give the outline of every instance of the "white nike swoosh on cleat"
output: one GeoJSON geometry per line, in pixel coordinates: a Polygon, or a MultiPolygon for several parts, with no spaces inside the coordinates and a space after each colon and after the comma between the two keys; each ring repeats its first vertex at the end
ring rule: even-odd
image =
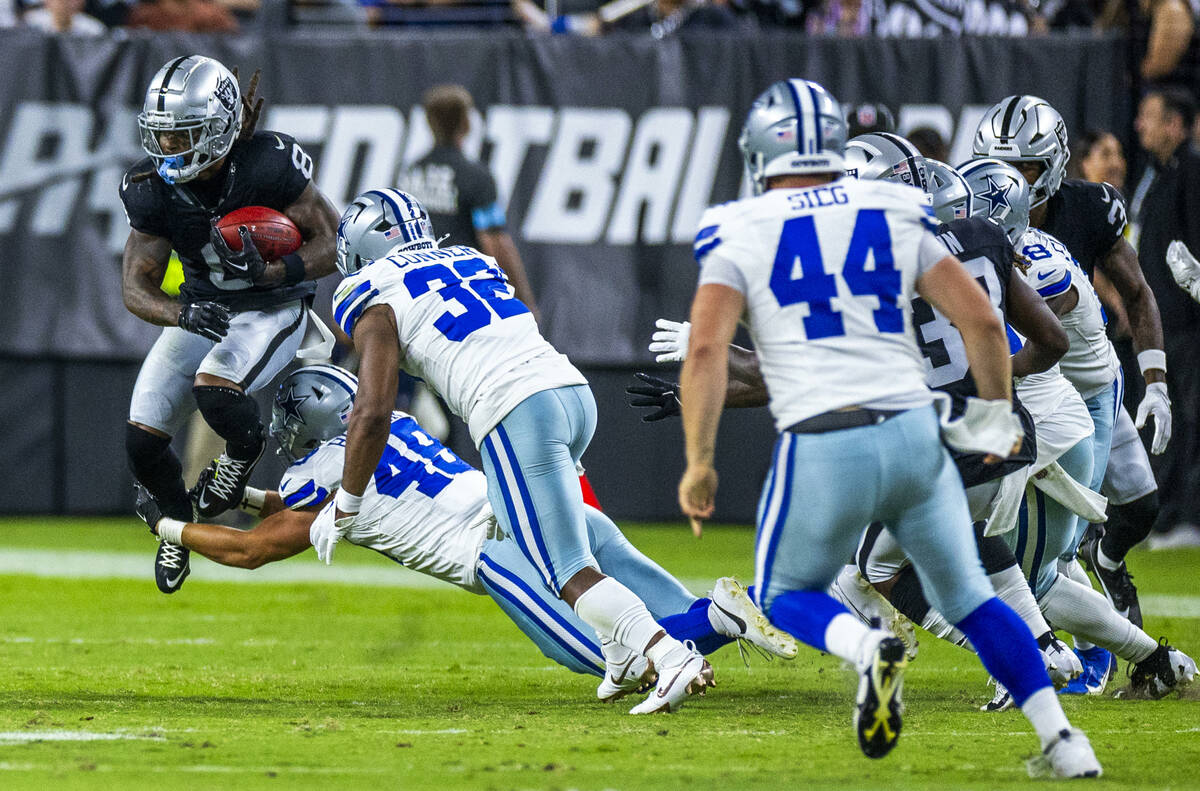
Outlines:
{"type": "Polygon", "coordinates": [[[178,577],[172,578],[166,578],[165,581],[167,583],[167,587],[172,588],[176,588],[186,573],[186,569],[177,576],[178,577]]]}

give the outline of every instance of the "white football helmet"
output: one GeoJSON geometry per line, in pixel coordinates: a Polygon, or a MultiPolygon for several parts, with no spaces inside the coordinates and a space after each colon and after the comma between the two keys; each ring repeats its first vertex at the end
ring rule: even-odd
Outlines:
{"type": "Polygon", "coordinates": [[[773,176],[841,173],[844,169],[842,154],[846,139],[846,126],[839,103],[825,88],[814,82],[798,79],[790,79],[774,83],[754,101],[744,124],[738,143],[756,194],[761,194],[768,178],[773,176]]]}
{"type": "Polygon", "coordinates": [[[394,252],[435,248],[437,244],[428,214],[422,205],[410,194],[396,189],[379,189],[365,192],[356,197],[341,217],[337,231],[336,252],[336,265],[344,276],[349,276],[371,262],[394,252]]]}
{"type": "Polygon", "coordinates": [[[881,132],[864,134],[852,139],[847,143],[844,156],[846,174],[864,180],[884,180],[913,186],[926,192],[928,183],[925,159],[912,143],[900,136],[891,133],[881,132]]]}
{"type": "Polygon", "coordinates": [[[945,163],[932,159],[926,159],[925,163],[928,177],[928,190],[930,194],[934,213],[940,222],[946,223],[971,216],[973,205],[973,197],[967,182],[960,173],[945,163]]]}
{"type": "Polygon", "coordinates": [[[1031,187],[1018,170],[1008,163],[995,159],[979,159],[968,162],[959,171],[967,184],[972,196],[972,215],[986,217],[1003,228],[1011,243],[1016,246],[1029,227],[1030,199],[1031,187]]]}
{"type": "Polygon", "coordinates": [[[1031,207],[1037,207],[1058,191],[1065,176],[1067,162],[1070,156],[1067,131],[1061,115],[1046,101],[1034,96],[1008,96],[988,110],[978,125],[973,145],[973,156],[977,158],[987,157],[1011,163],[1032,161],[1042,165],[1042,172],[1032,184],[1031,207]]]}
{"type": "Polygon", "coordinates": [[[218,162],[228,154],[241,130],[242,100],[239,84],[233,74],[216,60],[198,55],[178,57],[164,65],[151,80],[138,121],[142,147],[155,163],[158,174],[169,183],[186,182],[195,178],[200,172],[218,162]],[[178,144],[170,146],[170,151],[163,151],[163,139],[178,137],[178,144]]]}
{"type": "Polygon", "coordinates": [[[300,368],[291,373],[280,385],[273,400],[270,433],[278,444],[280,452],[291,462],[295,462],[315,449],[323,442],[345,432],[357,389],[357,378],[345,369],[329,364],[317,364],[300,368]]]}

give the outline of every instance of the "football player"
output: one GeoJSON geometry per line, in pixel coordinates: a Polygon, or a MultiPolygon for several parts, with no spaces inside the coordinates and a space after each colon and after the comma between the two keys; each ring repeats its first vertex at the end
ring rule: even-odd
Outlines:
{"type": "Polygon", "coordinates": [[[969,400],[963,418],[947,428],[957,445],[1003,458],[1014,450],[1023,432],[1011,405],[1011,372],[1004,329],[983,289],[932,234],[935,222],[918,189],[885,182],[842,179],[845,125],[835,99],[818,84],[793,79],[773,85],[754,103],[739,140],[757,195],[708,210],[694,245],[701,272],[691,314],[691,338],[679,385],[688,464],[679,487],[680,506],[692,520],[711,515],[717,480],[712,466],[716,431],[725,397],[729,344],[740,316],[746,315],[780,435],[760,508],[756,566],[757,600],[772,622],[802,641],[854,663],[860,674],[856,727],[860,747],[870,757],[889,753],[900,733],[904,644],[890,633],[865,626],[825,591],[851,553],[865,523],[885,520],[909,552],[937,608],[966,635],[987,667],[1009,687],[1042,740],[1044,769],[1061,776],[1097,776],[1102,772],[1085,735],[1068,724],[1027,626],[995,597],[976,555],[967,503],[955,468],[944,449],[919,353],[911,335],[907,301],[918,292],[955,324],[963,339],[980,397],[969,400]]]}
{"type": "MultiPolygon", "coordinates": [[[[402,565],[475,593],[489,595],[546,656],[575,671],[604,677],[596,694],[609,703],[651,681],[654,673],[640,654],[602,649],[593,631],[543,585],[540,576],[512,537],[499,528],[486,495],[486,479],[422,429],[411,416],[395,411],[390,418],[388,442],[363,503],[363,519],[345,536],[348,541],[377,551],[402,565]]],[[[187,524],[164,517],[151,498],[143,497],[137,509],[155,534],[225,565],[253,568],[298,554],[312,545],[327,562],[335,540],[330,495],[339,488],[346,442],[345,425],[354,402],[358,381],[347,370],[321,363],[299,369],[288,376],[276,391],[270,432],[291,463],[275,492],[246,487],[241,507],[264,520],[249,532],[212,524],[187,524]]],[[[697,599],[667,572],[635,549],[604,514],[587,506],[588,541],[597,560],[644,599],[661,625],[678,639],[692,641],[707,654],[738,637],[778,656],[795,657],[795,641],[770,625],[733,578],[718,579],[710,598],[697,599]]]]}
{"type": "MultiPolygon", "coordinates": [[[[1009,162],[1019,169],[1033,187],[1030,227],[1043,230],[1062,242],[1089,278],[1099,269],[1119,293],[1127,310],[1140,369],[1146,383],[1146,394],[1138,407],[1134,427],[1142,428],[1152,415],[1154,419],[1153,453],[1162,453],[1171,436],[1171,408],[1167,391],[1161,322],[1157,304],[1139,266],[1136,251],[1122,235],[1126,224],[1125,206],[1117,190],[1109,185],[1064,178],[1069,154],[1067,129],[1059,113],[1041,98],[1026,95],[1006,97],[987,111],[979,123],[973,145],[973,156],[994,158],[1009,162]]],[[[1109,458],[1106,491],[1114,495],[1106,531],[1113,535],[1093,554],[1098,561],[1092,566],[1109,596],[1129,612],[1140,614],[1136,594],[1123,560],[1126,551],[1148,535],[1158,511],[1157,488],[1146,485],[1154,480],[1144,452],[1134,447],[1138,439],[1126,424],[1130,421],[1118,413],[1114,439],[1109,458]]]]}
{"type": "MultiPolygon", "coordinates": [[[[172,58],[151,79],[138,120],[142,146],[149,158],[136,163],[124,176],[120,192],[131,228],[123,259],[123,296],[128,309],[143,320],[164,327],[141,368],[132,394],[125,448],[132,471],[174,520],[192,520],[194,510],[170,441],[196,408],[227,445],[199,488],[196,503],[200,516],[212,516],[236,505],[265,444],[265,431],[251,393],[269,383],[294,357],[305,335],[315,279],[333,271],[337,213],[312,182],[312,160],[294,139],[280,132],[254,130],[262,102],[250,103],[258,76],[244,99],[236,75],[212,58],[195,55],[172,58]],[[305,240],[298,250],[275,261],[263,260],[245,228],[241,228],[242,249],[233,251],[214,226],[217,220],[235,209],[254,205],[272,208],[290,217],[305,240]],[[185,273],[178,300],[168,296],[159,288],[172,251],[177,251],[185,273]]],[[[189,573],[188,550],[163,542],[156,557],[156,581],[161,592],[173,593],[189,573]]]]}
{"type": "Polygon", "coordinates": [[[423,206],[405,192],[383,189],[360,194],[343,215],[338,229],[337,266],[346,277],[334,296],[334,318],[354,343],[361,359],[359,392],[348,428],[344,471],[336,502],[336,531],[350,531],[361,521],[360,503],[386,445],[398,367],[424,380],[470,428],[473,440],[481,449],[489,499],[500,523],[542,575],[543,582],[605,641],[648,658],[659,671],[658,687],[631,714],[671,711],[713,684],[713,670],[702,655],[669,635],[652,618],[644,603],[627,586],[603,573],[588,543],[586,515],[575,466],[595,431],[595,402],[583,375],[540,335],[530,310],[518,300],[493,259],[466,245],[439,249],[423,206]]]}

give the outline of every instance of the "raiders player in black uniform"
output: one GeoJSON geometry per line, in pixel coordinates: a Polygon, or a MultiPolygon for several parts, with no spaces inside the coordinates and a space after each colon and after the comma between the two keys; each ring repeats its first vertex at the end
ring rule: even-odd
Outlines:
{"type": "MultiPolygon", "coordinates": [[[[974,156],[1005,160],[1021,171],[1033,189],[1030,224],[1061,240],[1090,278],[1099,269],[1120,294],[1129,317],[1139,367],[1146,383],[1146,393],[1136,412],[1135,425],[1140,429],[1151,415],[1154,419],[1153,453],[1162,453],[1171,436],[1171,405],[1166,386],[1162,328],[1158,306],[1140,268],[1136,251],[1122,235],[1127,221],[1124,203],[1116,189],[1107,184],[1098,184],[1076,179],[1064,179],[1069,152],[1066,127],[1059,113],[1041,98],[1026,95],[1006,97],[987,111],[979,124],[973,146],[974,156]]],[[[1124,505],[1110,504],[1105,531],[1120,534],[1121,545],[1131,547],[1147,536],[1159,511],[1157,491],[1153,491],[1124,505]]],[[[1095,546],[1082,546],[1079,553],[1087,558],[1110,599],[1124,612],[1140,614],[1136,591],[1123,561],[1114,571],[1095,563],[1095,546]]],[[[1110,468],[1127,462],[1115,454],[1109,458],[1110,468]]]]}
{"type": "MultiPolygon", "coordinates": [[[[226,450],[205,472],[193,493],[200,515],[210,517],[239,504],[251,471],[265,448],[265,432],[255,403],[247,394],[268,384],[292,359],[304,338],[315,279],[333,271],[338,213],[311,181],[312,160],[290,136],[270,131],[253,132],[262,103],[243,98],[236,76],[215,60],[195,55],[172,59],[152,78],[138,122],[143,148],[150,157],[134,164],[122,180],[121,195],[131,227],[123,258],[123,294],[127,308],[142,319],[165,328],[143,363],[131,400],[126,449],[132,472],[174,519],[193,519],[193,505],[170,441],[195,408],[226,443],[226,450]],[[213,227],[216,221],[233,210],[255,204],[282,211],[298,226],[304,241],[299,250],[276,261],[264,261],[243,227],[243,250],[233,252],[213,227]],[[172,250],[177,251],[185,272],[178,302],[159,289],[172,250]]],[[[163,543],[156,562],[156,583],[165,594],[177,590],[189,572],[187,549],[163,543]]]]}

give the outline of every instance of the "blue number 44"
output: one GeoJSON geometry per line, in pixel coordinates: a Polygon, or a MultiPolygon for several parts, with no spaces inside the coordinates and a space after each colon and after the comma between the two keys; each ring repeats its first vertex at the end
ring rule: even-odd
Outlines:
{"type": "MultiPolygon", "coordinates": [[[[838,295],[835,275],[826,272],[813,216],[805,215],[787,220],[784,224],[770,279],[770,287],[781,307],[803,303],[808,305],[809,313],[803,320],[806,336],[810,340],[846,335],[843,317],[833,306],[832,299],[838,295]],[[800,277],[793,277],[797,260],[800,266],[800,277]]],[[[890,232],[884,211],[879,209],[863,209],[858,212],[841,274],[851,294],[858,296],[878,296],[879,307],[872,311],[876,329],[885,333],[899,333],[904,331],[903,313],[898,303],[901,285],[900,272],[895,268],[890,232]],[[873,254],[875,269],[866,269],[867,254],[873,254]]]]}
{"type": "Polygon", "coordinates": [[[418,268],[405,274],[404,283],[413,299],[426,293],[438,282],[437,292],[444,302],[460,305],[461,310],[457,312],[447,310],[434,322],[434,326],[451,341],[460,342],[477,330],[491,323],[493,317],[503,319],[531,311],[520,300],[516,299],[502,272],[490,266],[480,257],[453,261],[453,271],[444,264],[435,264],[418,268]]]}

